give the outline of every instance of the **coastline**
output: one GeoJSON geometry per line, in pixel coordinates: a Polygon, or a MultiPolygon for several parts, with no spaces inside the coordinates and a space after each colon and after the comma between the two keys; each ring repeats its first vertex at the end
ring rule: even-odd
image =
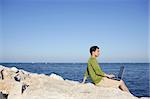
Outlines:
{"type": "Polygon", "coordinates": [[[92,97],[95,97],[95,99],[119,99],[137,99],[132,95],[128,93],[124,92],[123,93],[120,89],[112,88],[104,88],[95,86],[91,83],[82,84],[77,81],[75,81],[64,79],[60,76],[55,74],[52,74],[49,76],[42,74],[31,73],[23,70],[20,70],[14,67],[10,68],[4,67],[5,66],[0,66],[0,70],[3,70],[3,79],[0,80],[0,91],[5,94],[8,94],[8,99],[42,99],[40,98],[47,99],[86,99],[92,99],[92,97]],[[23,86],[25,87],[23,91],[22,92],[23,86]]]}

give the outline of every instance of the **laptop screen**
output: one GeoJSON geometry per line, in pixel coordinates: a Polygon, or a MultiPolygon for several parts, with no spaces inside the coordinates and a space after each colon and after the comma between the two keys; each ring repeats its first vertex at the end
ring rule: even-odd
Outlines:
{"type": "Polygon", "coordinates": [[[118,76],[119,79],[122,79],[124,71],[124,66],[121,66],[120,69],[118,76]]]}

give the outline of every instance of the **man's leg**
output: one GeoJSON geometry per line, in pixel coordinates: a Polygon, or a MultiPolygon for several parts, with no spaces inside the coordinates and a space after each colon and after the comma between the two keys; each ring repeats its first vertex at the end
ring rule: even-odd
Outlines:
{"type": "Polygon", "coordinates": [[[101,81],[97,84],[98,86],[107,87],[119,88],[120,84],[121,86],[121,81],[119,81],[111,79],[104,77],[103,77],[101,81]]]}
{"type": "Polygon", "coordinates": [[[96,85],[106,87],[112,87],[119,88],[123,91],[129,92],[130,93],[128,89],[123,80],[118,81],[116,80],[111,79],[104,77],[103,77],[101,81],[96,85]]]}
{"type": "Polygon", "coordinates": [[[128,89],[123,80],[119,81],[121,82],[119,86],[120,89],[122,90],[130,93],[129,89],[128,89]]]}
{"type": "Polygon", "coordinates": [[[120,88],[121,90],[127,92],[131,94],[124,82],[123,80],[118,81],[116,80],[111,79],[104,77],[103,77],[101,81],[97,84],[96,83],[97,86],[108,87],[120,88]]]}

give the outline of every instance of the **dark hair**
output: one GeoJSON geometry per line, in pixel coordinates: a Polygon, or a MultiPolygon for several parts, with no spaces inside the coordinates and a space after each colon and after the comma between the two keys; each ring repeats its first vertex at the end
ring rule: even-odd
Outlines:
{"type": "Polygon", "coordinates": [[[100,48],[97,46],[92,46],[90,49],[90,53],[92,56],[92,52],[95,51],[97,51],[95,50],[100,48]]]}

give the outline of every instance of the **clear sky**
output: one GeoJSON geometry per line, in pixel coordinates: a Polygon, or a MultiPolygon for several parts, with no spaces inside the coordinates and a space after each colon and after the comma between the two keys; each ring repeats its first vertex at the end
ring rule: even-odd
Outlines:
{"type": "Polygon", "coordinates": [[[89,52],[89,48],[94,45],[100,46],[101,51],[101,55],[98,59],[99,62],[148,62],[148,0],[1,0],[0,13],[0,62],[86,62],[90,56],[89,52]]]}

